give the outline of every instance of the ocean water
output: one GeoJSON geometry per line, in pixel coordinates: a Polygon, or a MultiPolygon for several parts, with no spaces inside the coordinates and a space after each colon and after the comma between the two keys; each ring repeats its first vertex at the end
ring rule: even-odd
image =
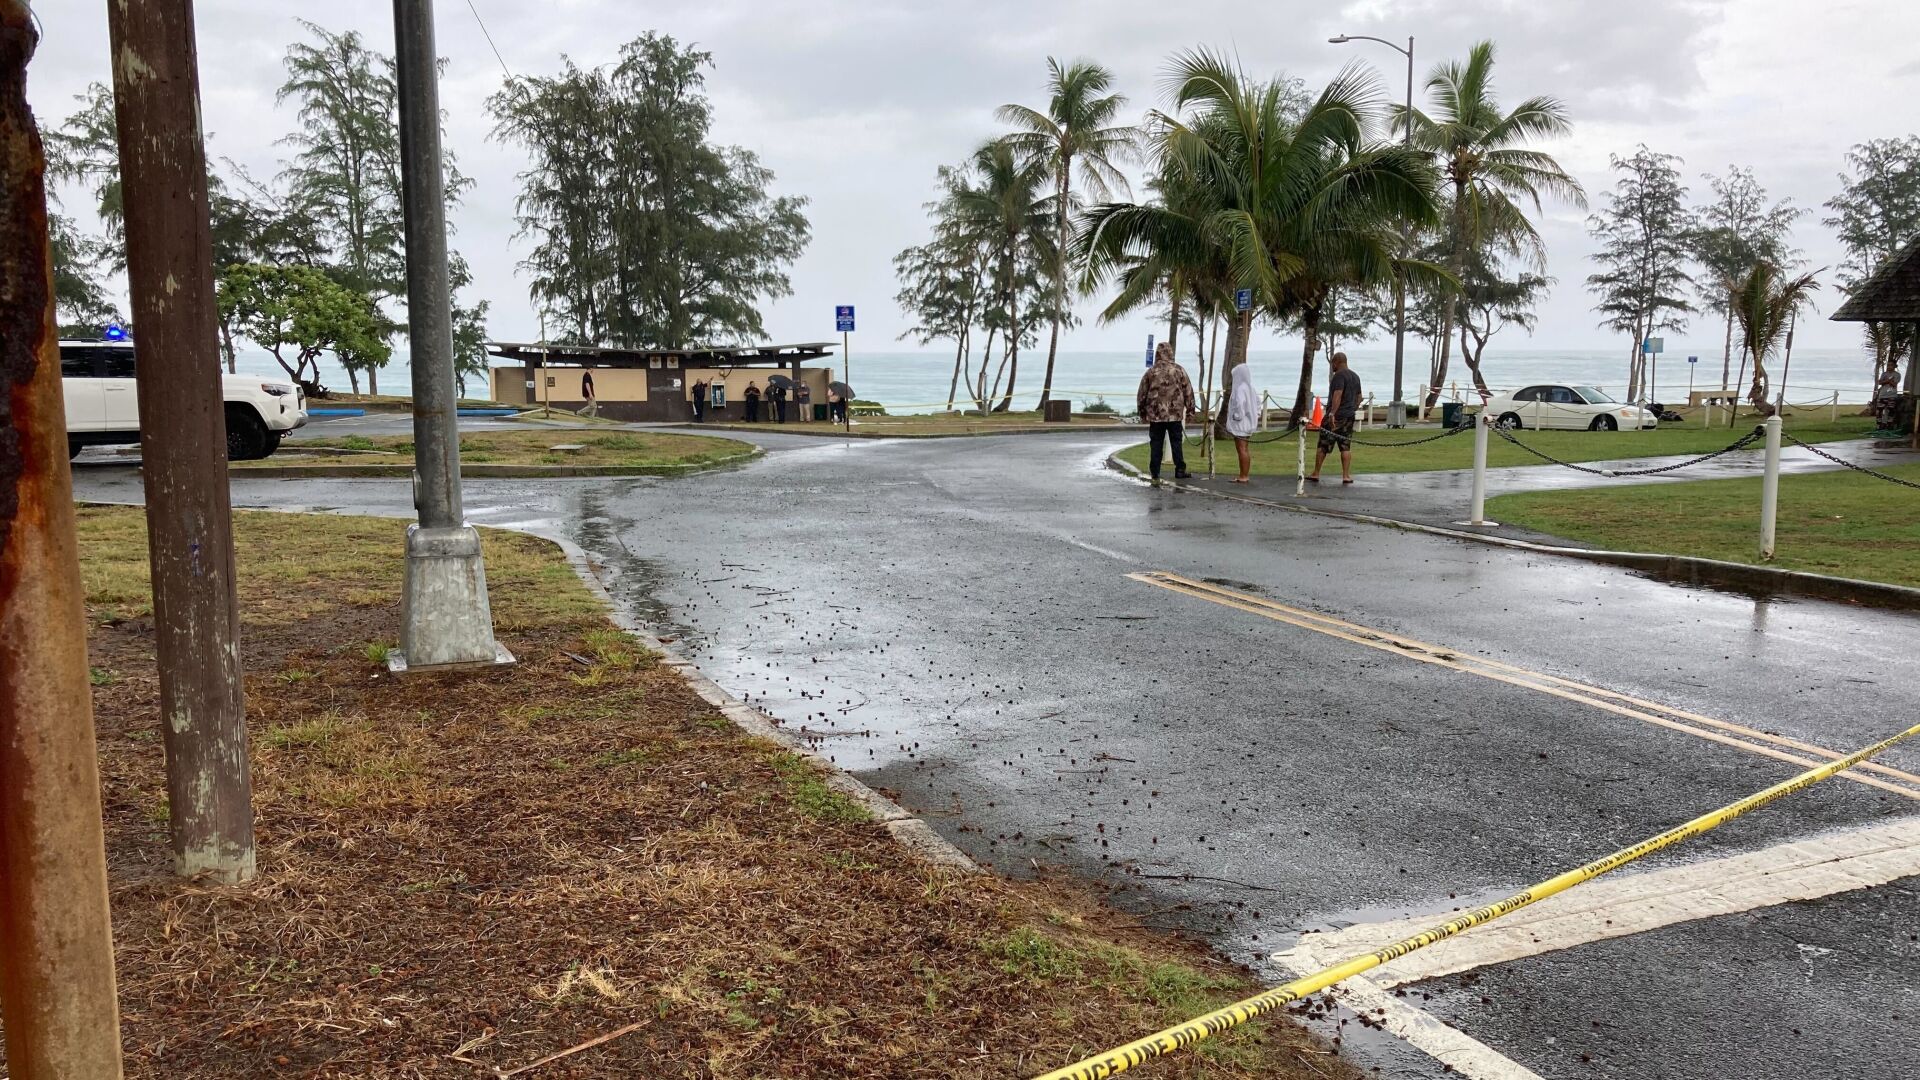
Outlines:
{"type": "MultiPolygon", "coordinates": [[[[879,401],[895,412],[927,412],[945,409],[953,373],[953,354],[930,351],[863,351],[856,340],[849,381],[860,398],[879,401]]],[[[1529,349],[1517,347],[1486,359],[1483,372],[1495,391],[1543,381],[1587,385],[1624,397],[1626,374],[1625,351],[1529,349]]],[[[1054,382],[1056,395],[1071,399],[1076,409],[1102,398],[1127,413],[1145,363],[1144,343],[1140,351],[1062,351],[1057,358],[1054,382]]],[[[1843,403],[1866,402],[1871,396],[1871,361],[1858,349],[1796,349],[1788,372],[1787,397],[1791,404],[1826,403],[1837,390],[1843,403]]],[[[1683,355],[1661,357],[1654,401],[1684,402],[1688,389],[1717,389],[1720,385],[1720,355],[1716,351],[1690,366],[1683,355]]],[[[1258,348],[1249,353],[1257,387],[1290,404],[1300,373],[1299,352],[1258,348]]],[[[1370,344],[1345,348],[1365,390],[1382,408],[1392,397],[1392,345],[1370,344]]],[[[1022,355],[1015,404],[1030,408],[1036,403],[1045,366],[1045,350],[1022,355]]],[[[403,350],[380,374],[383,392],[407,394],[409,375],[403,350]]],[[[237,358],[240,371],[285,378],[269,353],[243,350],[237,358]]],[[[1406,390],[1410,403],[1427,376],[1426,352],[1409,347],[1406,368],[1406,390]]],[[[1471,375],[1456,356],[1450,367],[1442,399],[1471,394],[1471,375]]],[[[337,391],[350,388],[343,370],[323,359],[320,381],[337,391]]],[[[1184,339],[1185,355],[1180,359],[1198,389],[1201,374],[1189,339],[1184,339]]],[[[1328,371],[1323,354],[1315,360],[1315,391],[1324,395],[1328,371]]],[[[839,356],[821,362],[848,377],[839,356]]],[[[485,394],[483,380],[469,380],[469,394],[485,394]]]]}

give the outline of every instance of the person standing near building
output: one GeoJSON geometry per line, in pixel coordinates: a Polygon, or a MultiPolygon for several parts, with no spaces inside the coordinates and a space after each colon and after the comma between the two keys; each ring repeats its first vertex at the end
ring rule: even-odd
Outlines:
{"type": "Polygon", "coordinates": [[[590,369],[583,369],[581,384],[581,391],[585,406],[582,411],[582,415],[590,417],[597,417],[597,400],[592,373],[590,369]]]}
{"type": "Polygon", "coordinates": [[[743,393],[745,405],[745,418],[747,423],[757,423],[760,418],[760,407],[762,394],[755,381],[750,381],[743,393]]]}
{"type": "Polygon", "coordinates": [[[775,382],[770,385],[767,396],[772,405],[776,421],[783,424],[788,422],[788,391],[784,385],[775,382]]]}
{"type": "Polygon", "coordinates": [[[1348,358],[1344,352],[1334,352],[1330,359],[1331,373],[1328,406],[1319,438],[1313,471],[1305,479],[1318,483],[1323,464],[1329,453],[1338,450],[1344,484],[1353,484],[1351,444],[1361,392],[1361,381],[1348,365],[1348,358]]]}
{"type": "Polygon", "coordinates": [[[1185,464],[1183,425],[1186,419],[1199,411],[1190,378],[1176,361],[1171,347],[1163,341],[1156,347],[1153,364],[1143,376],[1138,388],[1136,403],[1141,421],[1150,425],[1150,471],[1153,485],[1160,486],[1164,441],[1171,438],[1176,480],[1191,478],[1185,464]]]}
{"type": "Polygon", "coordinates": [[[800,421],[804,423],[812,419],[810,410],[811,398],[810,386],[804,381],[800,381],[796,387],[794,393],[794,398],[800,421]]]}
{"type": "Polygon", "coordinates": [[[691,389],[691,402],[695,423],[704,423],[710,384],[703,378],[693,382],[691,389]]]}

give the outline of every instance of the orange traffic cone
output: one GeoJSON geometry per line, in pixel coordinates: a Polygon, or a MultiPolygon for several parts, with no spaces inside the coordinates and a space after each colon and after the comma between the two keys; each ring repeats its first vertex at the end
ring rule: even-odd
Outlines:
{"type": "Polygon", "coordinates": [[[1325,415],[1321,399],[1315,396],[1313,400],[1310,420],[1307,426],[1313,429],[1320,429],[1323,425],[1325,415]]]}

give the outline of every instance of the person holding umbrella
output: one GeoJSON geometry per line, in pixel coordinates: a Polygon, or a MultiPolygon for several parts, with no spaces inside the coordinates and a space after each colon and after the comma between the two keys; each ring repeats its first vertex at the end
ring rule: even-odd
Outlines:
{"type": "Polygon", "coordinates": [[[853,396],[853,390],[845,382],[835,381],[830,383],[828,397],[830,408],[830,417],[835,423],[848,424],[848,413],[849,403],[853,396]]]}

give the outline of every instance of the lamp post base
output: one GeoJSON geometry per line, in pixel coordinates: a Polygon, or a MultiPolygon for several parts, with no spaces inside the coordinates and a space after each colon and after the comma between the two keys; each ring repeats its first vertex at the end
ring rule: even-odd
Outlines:
{"type": "Polygon", "coordinates": [[[477,530],[468,525],[446,528],[430,528],[414,525],[408,529],[401,649],[389,654],[389,671],[400,672],[465,666],[511,664],[515,659],[493,636],[483,559],[477,530]]]}
{"type": "Polygon", "coordinates": [[[1397,429],[1406,427],[1406,402],[1396,399],[1388,405],[1388,427],[1397,429]]]}

